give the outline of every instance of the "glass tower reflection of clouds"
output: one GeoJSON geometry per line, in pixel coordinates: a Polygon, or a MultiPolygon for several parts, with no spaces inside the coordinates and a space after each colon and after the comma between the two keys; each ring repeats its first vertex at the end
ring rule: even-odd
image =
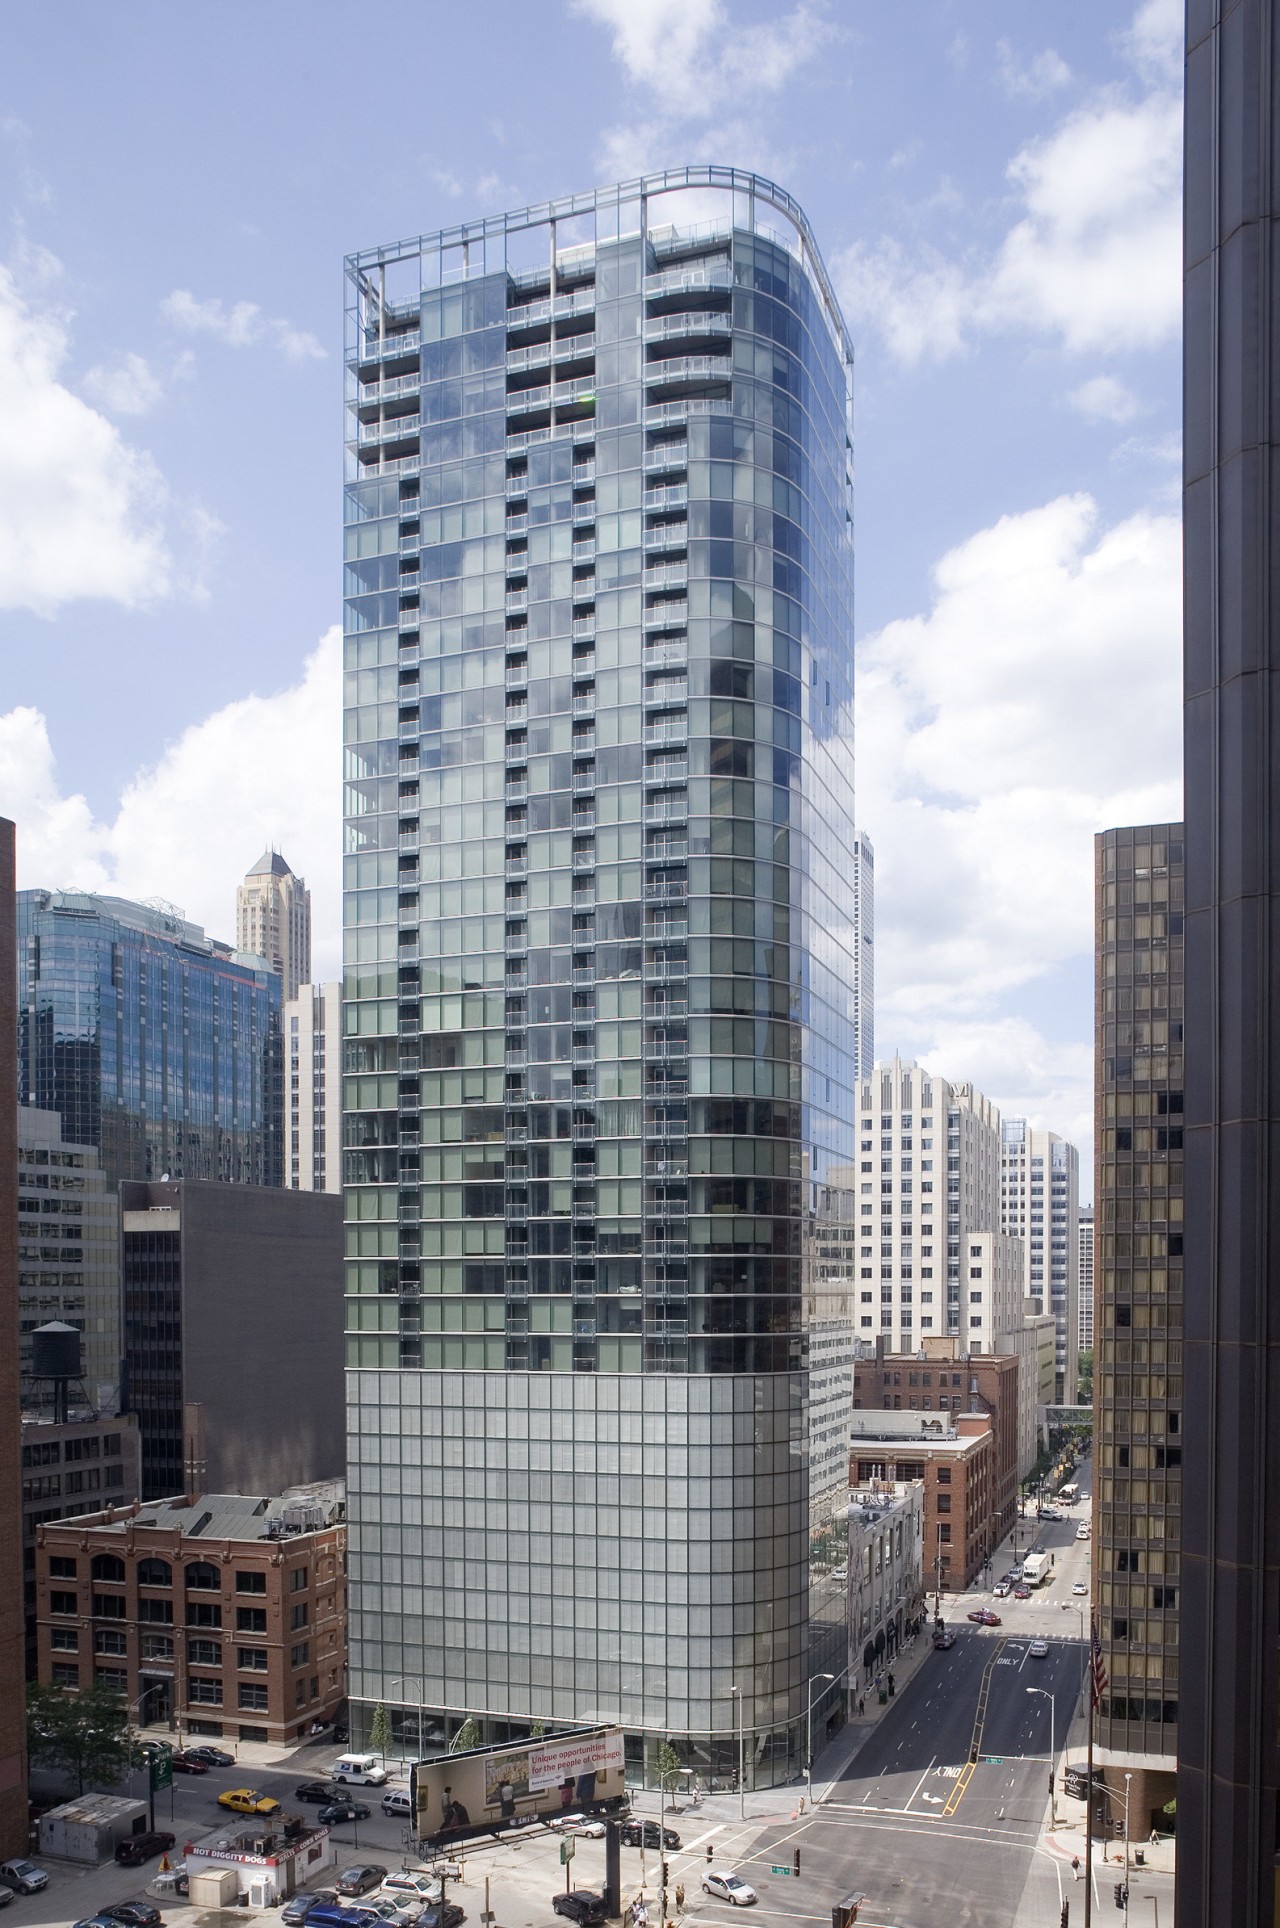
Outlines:
{"type": "MultiPolygon", "coordinates": [[[[809,1477],[808,1332],[820,1320],[829,1357],[846,1303],[857,1035],[852,723],[852,351],[804,216],[785,193],[753,175],[699,167],[636,181],[354,256],[347,262],[345,1183],[348,1252],[352,1698],[357,1730],[379,1701],[503,1723],[618,1720],[633,1738],[672,1736],[695,1764],[732,1766],[741,1689],[751,1777],[785,1779],[800,1762],[810,1675],[844,1670],[842,1470],[828,1502],[809,1477]]],[[[815,1699],[815,1734],[843,1696],[839,1679],[815,1699]]]]}

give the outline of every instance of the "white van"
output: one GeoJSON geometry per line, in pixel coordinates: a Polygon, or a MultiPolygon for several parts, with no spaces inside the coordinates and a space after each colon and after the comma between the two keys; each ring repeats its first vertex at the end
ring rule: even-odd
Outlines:
{"type": "Polygon", "coordinates": [[[329,1770],[330,1777],[339,1782],[351,1782],[375,1786],[384,1785],[388,1777],[385,1767],[378,1765],[379,1757],[373,1752],[345,1755],[336,1761],[329,1770]]]}

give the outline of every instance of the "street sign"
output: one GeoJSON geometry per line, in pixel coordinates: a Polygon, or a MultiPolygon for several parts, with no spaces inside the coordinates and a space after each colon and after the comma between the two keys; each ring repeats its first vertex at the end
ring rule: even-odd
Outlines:
{"type": "Polygon", "coordinates": [[[1000,1765],[1004,1765],[1004,1757],[988,1756],[983,1757],[984,1764],[1000,1765]]]}
{"type": "Polygon", "coordinates": [[[771,1874],[778,1875],[789,1876],[793,1873],[791,1867],[786,1865],[777,1865],[771,1864],[770,1869],[771,1874]]]}
{"type": "Polygon", "coordinates": [[[149,1761],[152,1791],[173,1786],[173,1773],[172,1754],[166,1749],[163,1753],[152,1755],[149,1761]]]}
{"type": "Polygon", "coordinates": [[[576,1840],[572,1837],[568,1837],[561,1840],[560,1845],[560,1859],[561,1865],[567,1866],[573,1857],[576,1849],[576,1840]]]}

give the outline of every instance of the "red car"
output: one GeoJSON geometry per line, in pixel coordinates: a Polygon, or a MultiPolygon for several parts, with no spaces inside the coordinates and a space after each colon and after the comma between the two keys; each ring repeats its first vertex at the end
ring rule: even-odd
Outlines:
{"type": "Polygon", "coordinates": [[[174,1771],[199,1775],[203,1775],[209,1771],[207,1763],[182,1750],[177,1750],[171,1754],[171,1764],[174,1771]]]}
{"type": "Polygon", "coordinates": [[[1029,1600],[1032,1596],[1030,1588],[1021,1584],[1014,1589],[1014,1598],[1020,1601],[1024,1601],[1029,1600]]]}
{"type": "Polygon", "coordinates": [[[1000,1616],[987,1608],[979,1608],[968,1613],[967,1617],[971,1622],[990,1627],[999,1626],[1001,1622],[1000,1616]]]}

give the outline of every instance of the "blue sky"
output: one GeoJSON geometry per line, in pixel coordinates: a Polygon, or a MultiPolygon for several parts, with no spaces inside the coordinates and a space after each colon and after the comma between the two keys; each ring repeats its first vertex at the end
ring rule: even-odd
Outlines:
{"type": "Polygon", "coordinates": [[[1088,1144],[1091,1047],[1091,832],[1105,824],[1178,812],[1179,28],[1178,2],[871,0],[574,0],[355,10],[318,1],[111,8],[73,1],[10,19],[0,100],[0,809],[19,820],[22,880],[161,896],[228,933],[236,879],[271,840],[313,884],[321,966],[338,962],[338,665],[342,255],[349,250],[658,166],[713,159],[760,169],[787,185],[809,212],[857,342],[859,813],[878,851],[878,1038],[1088,1144]]]}

